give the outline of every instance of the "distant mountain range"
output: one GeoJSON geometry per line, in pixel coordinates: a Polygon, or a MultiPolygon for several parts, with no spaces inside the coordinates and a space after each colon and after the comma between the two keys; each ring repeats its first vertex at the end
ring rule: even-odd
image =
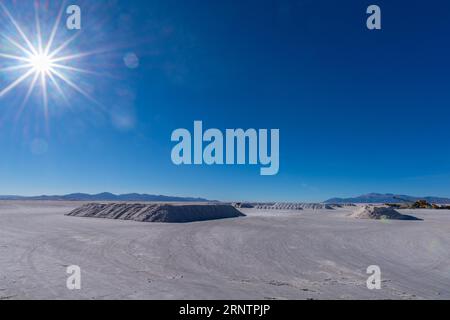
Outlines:
{"type": "Polygon", "coordinates": [[[372,193],[370,194],[362,195],[357,197],[351,198],[333,198],[324,202],[337,204],[342,203],[401,203],[406,201],[399,200],[398,198],[408,201],[414,202],[420,200],[425,200],[430,203],[439,204],[450,204],[450,198],[432,197],[418,197],[405,195],[387,194],[372,193]]]}
{"type": "Polygon", "coordinates": [[[31,200],[66,201],[134,201],[163,202],[209,202],[209,200],[201,198],[185,197],[178,197],[159,195],[139,194],[135,193],[118,195],[110,193],[89,194],[81,193],[73,193],[75,194],[59,195],[26,196],[0,195],[0,200],[31,200]]]}
{"type": "MultiPolygon", "coordinates": [[[[141,194],[135,193],[117,195],[112,193],[104,193],[95,194],[77,193],[63,195],[52,195],[30,196],[4,195],[0,195],[0,200],[35,200],[58,201],[92,201],[143,202],[216,202],[214,201],[202,198],[188,197],[179,197],[160,195],[141,194]]],[[[405,195],[387,194],[372,193],[351,198],[333,198],[323,202],[327,204],[358,203],[401,203],[407,201],[414,202],[418,200],[425,200],[430,203],[441,204],[450,204],[450,198],[434,197],[418,197],[405,195]],[[406,201],[399,200],[398,198],[405,200],[406,201]]]]}

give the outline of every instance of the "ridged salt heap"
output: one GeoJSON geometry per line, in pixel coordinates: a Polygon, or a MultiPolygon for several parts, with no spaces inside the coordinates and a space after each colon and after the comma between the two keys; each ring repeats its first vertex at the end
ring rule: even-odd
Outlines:
{"type": "Polygon", "coordinates": [[[306,203],[302,205],[303,210],[304,209],[321,210],[325,209],[328,210],[334,210],[333,206],[327,204],[317,203],[306,203]]]}
{"type": "Polygon", "coordinates": [[[321,209],[333,210],[334,208],[330,205],[318,203],[269,203],[265,204],[257,204],[254,206],[256,209],[269,210],[306,210],[304,209],[311,210],[323,210],[321,209]]]}
{"type": "Polygon", "coordinates": [[[381,207],[365,206],[356,210],[350,217],[361,219],[384,220],[422,220],[415,217],[407,215],[403,215],[394,209],[389,207],[381,207]]]}
{"type": "Polygon", "coordinates": [[[328,203],[326,204],[334,208],[341,208],[352,207],[356,207],[356,205],[351,203],[339,203],[335,204],[331,203],[328,203]]]}
{"type": "Polygon", "coordinates": [[[186,223],[191,222],[211,220],[240,217],[245,216],[239,211],[231,205],[221,205],[217,204],[209,205],[183,205],[161,204],[128,204],[124,203],[118,204],[108,204],[90,203],[82,206],[74,210],[66,215],[76,217],[86,217],[110,219],[129,220],[144,222],[186,223]]]}

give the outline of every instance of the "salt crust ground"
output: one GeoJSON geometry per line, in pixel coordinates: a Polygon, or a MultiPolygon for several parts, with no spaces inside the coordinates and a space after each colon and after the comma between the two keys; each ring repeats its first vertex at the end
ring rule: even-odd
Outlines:
{"type": "Polygon", "coordinates": [[[392,220],[355,219],[348,216],[355,209],[285,211],[244,209],[245,217],[183,224],[145,223],[118,220],[69,217],[65,215],[81,205],[77,203],[45,202],[0,202],[0,299],[450,299],[450,211],[441,210],[400,210],[400,213],[422,218],[422,222],[392,220]],[[76,264],[82,269],[82,291],[70,291],[66,289],[66,267],[76,264]],[[367,266],[377,264],[382,270],[382,290],[370,290],[366,288],[367,266]]]}

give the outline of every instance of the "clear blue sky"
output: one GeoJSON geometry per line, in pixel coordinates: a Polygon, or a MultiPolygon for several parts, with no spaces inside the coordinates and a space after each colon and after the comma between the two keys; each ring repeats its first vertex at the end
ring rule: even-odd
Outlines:
{"type": "MultiPolygon", "coordinates": [[[[167,0],[155,1],[114,1],[72,1],[82,7],[82,33],[66,50],[82,52],[105,48],[104,52],[88,56],[73,63],[100,74],[74,74],[71,79],[100,103],[96,105],[66,85],[64,89],[70,101],[69,106],[63,104],[54,87],[50,93],[47,121],[39,92],[34,93],[18,118],[17,113],[28,87],[25,83],[0,99],[0,194],[19,194],[26,195],[108,191],[118,193],[134,192],[207,197],[222,200],[318,201],[337,196],[349,196],[372,192],[450,196],[450,76],[450,3],[446,1],[401,1],[261,0],[233,1],[167,0]],[[279,128],[281,137],[280,172],[276,177],[259,176],[259,167],[246,166],[198,167],[177,167],[172,164],[170,134],[177,128],[192,128],[193,120],[202,120],[207,128],[279,128]],[[382,9],[382,31],[370,31],[365,28],[366,7],[377,3],[382,9]],[[139,67],[132,69],[126,67],[123,57],[132,52],[139,58],[139,67]]],[[[10,1],[4,2],[34,42],[33,1],[10,1]]],[[[46,9],[41,9],[43,29],[49,30],[57,14],[56,0],[46,9]]],[[[20,39],[3,15],[0,31],[20,39]]],[[[14,75],[0,72],[0,90],[14,79],[14,75]]],[[[56,39],[63,42],[73,31],[61,30],[56,39]]],[[[0,68],[7,66],[1,57],[0,68]]]]}

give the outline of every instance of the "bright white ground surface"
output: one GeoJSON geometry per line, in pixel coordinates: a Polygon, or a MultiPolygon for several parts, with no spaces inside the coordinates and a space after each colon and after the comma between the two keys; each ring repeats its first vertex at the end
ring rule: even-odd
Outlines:
{"type": "Polygon", "coordinates": [[[385,222],[351,219],[346,210],[332,211],[268,212],[245,210],[249,217],[226,220],[186,224],[158,224],[71,217],[63,216],[80,203],[0,202],[0,299],[279,299],[450,299],[450,212],[426,210],[401,211],[424,219],[424,222],[406,221],[385,222]],[[70,292],[66,287],[67,265],[80,265],[82,272],[82,290],[70,292]],[[382,272],[382,290],[369,291],[366,286],[366,268],[370,265],[379,265],[382,272]]]}

